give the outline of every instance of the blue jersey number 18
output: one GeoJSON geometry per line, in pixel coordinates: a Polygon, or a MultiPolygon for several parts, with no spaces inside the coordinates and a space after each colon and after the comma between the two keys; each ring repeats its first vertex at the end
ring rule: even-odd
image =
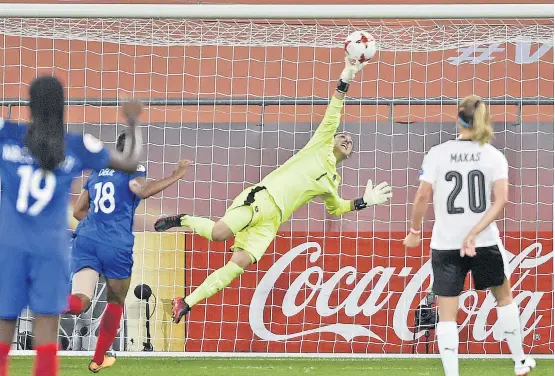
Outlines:
{"type": "Polygon", "coordinates": [[[42,211],[51,200],[53,196],[56,185],[56,176],[51,172],[45,172],[41,169],[33,170],[33,166],[20,166],[17,171],[18,174],[21,178],[16,205],[16,209],[21,213],[26,213],[31,216],[36,216],[42,212],[42,211]],[[36,200],[29,208],[29,195],[36,200]],[[44,179],[44,185],[42,183],[44,179]]]}
{"type": "Polygon", "coordinates": [[[109,214],[113,212],[115,208],[115,198],[114,200],[115,188],[113,182],[104,182],[106,183],[99,182],[94,185],[95,192],[94,207],[94,211],[96,214],[99,210],[105,214],[109,214]]]}

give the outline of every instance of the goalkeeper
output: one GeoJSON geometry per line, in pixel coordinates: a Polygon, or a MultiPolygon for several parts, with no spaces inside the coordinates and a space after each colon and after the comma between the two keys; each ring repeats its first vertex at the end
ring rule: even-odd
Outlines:
{"type": "Polygon", "coordinates": [[[284,164],[269,174],[258,184],[243,191],[233,202],[226,212],[223,218],[216,222],[209,219],[182,214],[159,219],[155,224],[155,231],[164,231],[174,227],[187,227],[207,239],[213,241],[225,241],[235,236],[232,259],[224,266],[208,276],[204,282],[186,298],[176,298],[172,300],[172,316],[174,323],[179,323],[182,317],[189,312],[192,307],[202,300],[212,296],[227,286],[247,268],[254,263],[258,262],[274,239],[281,224],[288,220],[294,211],[316,197],[322,198],[329,213],[338,216],[351,211],[363,209],[371,205],[382,204],[392,197],[391,187],[384,182],[374,187],[369,180],[363,197],[353,200],[342,199],[337,192],[340,180],[335,166],[349,157],[353,149],[352,137],[344,132],[336,133],[339,124],[345,96],[350,83],[365,64],[352,63],[346,58],[346,65],[341,74],[338,86],[328,107],[324,119],[306,146],[284,164]]]}

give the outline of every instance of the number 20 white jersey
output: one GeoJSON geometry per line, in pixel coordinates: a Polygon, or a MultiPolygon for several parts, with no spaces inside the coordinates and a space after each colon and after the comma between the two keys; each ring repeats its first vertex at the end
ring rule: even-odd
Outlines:
{"type": "MultiPolygon", "coordinates": [[[[494,147],[488,144],[481,145],[477,142],[457,139],[445,142],[430,149],[424,158],[419,180],[433,184],[433,202],[435,218],[431,242],[431,248],[445,250],[460,248],[464,239],[469,232],[479,221],[491,204],[491,197],[493,182],[502,179],[508,179],[508,164],[504,155],[494,147]]],[[[493,222],[477,236],[476,247],[484,247],[499,244],[500,240],[497,225],[493,222]]]]}

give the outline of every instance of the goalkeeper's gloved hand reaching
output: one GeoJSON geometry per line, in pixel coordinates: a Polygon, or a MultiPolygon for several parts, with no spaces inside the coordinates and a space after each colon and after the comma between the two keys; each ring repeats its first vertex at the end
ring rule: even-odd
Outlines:
{"type": "Polygon", "coordinates": [[[368,180],[364,195],[360,199],[355,200],[355,209],[360,210],[365,208],[371,205],[377,205],[386,203],[392,196],[392,188],[385,182],[383,182],[378,185],[374,187],[372,181],[368,180]]]}
{"type": "Polygon", "coordinates": [[[367,205],[366,206],[383,204],[389,200],[392,196],[392,188],[385,182],[383,182],[378,185],[374,187],[372,181],[368,179],[368,183],[364,194],[363,199],[367,205]]]}
{"type": "Polygon", "coordinates": [[[342,72],[340,78],[343,82],[348,83],[353,81],[357,73],[361,71],[365,66],[369,64],[369,60],[363,63],[356,61],[351,61],[346,55],[345,60],[345,67],[342,72]]]}
{"type": "Polygon", "coordinates": [[[354,79],[357,73],[365,67],[369,62],[369,61],[362,63],[355,61],[351,61],[346,55],[345,60],[345,67],[342,72],[340,76],[339,85],[338,83],[337,91],[344,94],[348,91],[349,85],[354,79]]]}

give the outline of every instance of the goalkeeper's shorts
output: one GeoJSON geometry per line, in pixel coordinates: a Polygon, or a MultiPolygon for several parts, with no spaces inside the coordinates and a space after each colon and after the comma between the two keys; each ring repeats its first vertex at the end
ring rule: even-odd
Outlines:
{"type": "Polygon", "coordinates": [[[239,221],[244,221],[244,226],[235,233],[235,240],[231,251],[243,250],[250,254],[254,262],[258,262],[264,254],[269,246],[275,238],[281,222],[281,214],[272,197],[264,187],[257,186],[248,188],[238,195],[221,220],[232,229],[236,228],[235,224],[239,221]],[[251,209],[247,213],[247,218],[242,218],[245,211],[237,209],[246,207],[251,209]],[[241,218],[234,218],[240,214],[241,218]]]}
{"type": "Polygon", "coordinates": [[[61,314],[67,307],[67,301],[70,279],[68,249],[66,242],[65,246],[52,248],[46,246],[39,250],[16,249],[4,246],[0,247],[0,319],[15,320],[27,305],[35,314],[51,316],[61,314]]]}

